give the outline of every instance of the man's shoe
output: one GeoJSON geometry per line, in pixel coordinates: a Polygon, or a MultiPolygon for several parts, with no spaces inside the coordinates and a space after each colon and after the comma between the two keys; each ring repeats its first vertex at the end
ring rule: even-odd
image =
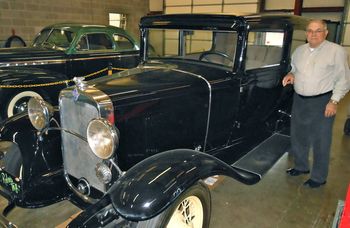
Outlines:
{"type": "Polygon", "coordinates": [[[307,170],[308,171],[302,171],[292,168],[290,168],[286,170],[286,173],[290,175],[291,176],[298,176],[303,174],[307,174],[311,172],[307,170]]]}
{"type": "Polygon", "coordinates": [[[317,188],[327,183],[325,182],[327,181],[321,182],[317,182],[310,179],[309,179],[302,185],[307,186],[311,188],[317,188]]]}

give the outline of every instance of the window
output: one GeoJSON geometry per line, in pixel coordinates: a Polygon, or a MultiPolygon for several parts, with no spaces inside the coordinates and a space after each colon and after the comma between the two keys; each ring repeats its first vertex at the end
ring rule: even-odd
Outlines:
{"type": "Polygon", "coordinates": [[[118,28],[126,29],[126,14],[114,13],[109,13],[109,24],[113,26],[120,27],[118,28]]]}
{"type": "Polygon", "coordinates": [[[100,50],[113,49],[113,44],[112,42],[106,34],[102,33],[98,33],[94,34],[88,34],[82,37],[81,38],[77,45],[76,49],[80,51],[89,50],[100,50]]]}
{"type": "Polygon", "coordinates": [[[86,36],[83,36],[78,43],[76,49],[80,51],[87,50],[89,50],[87,38],[86,36]]]}
{"type": "Polygon", "coordinates": [[[33,45],[35,47],[40,45],[44,42],[46,41],[47,37],[48,37],[51,30],[52,29],[46,29],[42,30],[34,40],[33,45]]]}
{"type": "Polygon", "coordinates": [[[127,38],[123,36],[118,34],[114,34],[113,37],[114,40],[117,46],[117,50],[121,51],[134,50],[136,49],[133,43],[127,38]]]}
{"type": "Polygon", "coordinates": [[[164,30],[160,29],[150,29],[148,32],[148,57],[153,58],[163,58],[168,57],[195,60],[220,65],[228,67],[232,67],[233,65],[236,48],[237,38],[237,34],[234,32],[221,31],[203,30],[184,30],[168,29],[164,30]]]}
{"type": "Polygon", "coordinates": [[[282,48],[284,36],[284,32],[260,32],[262,31],[257,32],[251,31],[248,36],[248,42],[246,58],[246,70],[264,67],[268,67],[272,66],[279,65],[282,57],[282,53],[283,49],[282,48]]]}
{"type": "Polygon", "coordinates": [[[43,30],[36,38],[34,42],[33,46],[44,45],[45,45],[51,48],[57,49],[61,49],[65,50],[65,49],[69,48],[70,44],[72,41],[75,35],[76,34],[72,32],[67,30],[61,29],[53,29],[52,31],[48,30],[43,30]]]}
{"type": "Polygon", "coordinates": [[[184,32],[186,43],[186,53],[187,55],[192,54],[204,52],[210,50],[212,46],[212,31],[186,31],[184,32]]]}

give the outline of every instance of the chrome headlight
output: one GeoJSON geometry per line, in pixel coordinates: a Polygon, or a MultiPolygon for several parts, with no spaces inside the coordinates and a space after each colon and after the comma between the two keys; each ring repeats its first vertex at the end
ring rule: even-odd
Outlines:
{"type": "Polygon", "coordinates": [[[28,102],[28,115],[32,125],[39,131],[43,129],[49,125],[50,118],[52,117],[54,111],[53,107],[42,99],[37,97],[32,97],[28,102]]]}
{"type": "Polygon", "coordinates": [[[116,129],[114,125],[110,124],[107,120],[100,118],[94,119],[89,122],[87,129],[87,140],[91,149],[96,156],[102,159],[109,159],[113,154],[119,143],[119,137],[116,129]]]}

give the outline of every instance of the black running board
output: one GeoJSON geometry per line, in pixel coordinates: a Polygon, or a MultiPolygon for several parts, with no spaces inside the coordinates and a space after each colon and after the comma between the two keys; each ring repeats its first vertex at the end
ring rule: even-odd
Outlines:
{"type": "Polygon", "coordinates": [[[290,137],[286,135],[278,134],[280,133],[275,133],[249,152],[244,156],[233,164],[232,163],[232,167],[241,169],[250,172],[254,173],[262,178],[262,177],[279,159],[287,150],[290,145],[290,137]]]}

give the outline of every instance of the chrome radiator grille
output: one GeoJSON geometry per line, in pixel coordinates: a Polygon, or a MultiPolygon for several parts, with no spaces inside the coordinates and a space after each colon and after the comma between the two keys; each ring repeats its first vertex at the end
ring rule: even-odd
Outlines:
{"type": "MultiPolygon", "coordinates": [[[[88,143],[77,137],[62,130],[62,147],[64,168],[68,174],[78,179],[84,178],[91,186],[105,193],[106,189],[104,184],[100,182],[96,176],[95,170],[96,164],[101,162],[101,159],[94,155],[89,146],[88,143]]],[[[89,121],[94,118],[101,117],[98,108],[98,101],[94,101],[92,97],[80,94],[77,100],[72,97],[71,93],[65,92],[67,93],[61,93],[60,100],[60,109],[61,127],[70,131],[78,134],[86,138],[86,132],[89,121]]]]}

